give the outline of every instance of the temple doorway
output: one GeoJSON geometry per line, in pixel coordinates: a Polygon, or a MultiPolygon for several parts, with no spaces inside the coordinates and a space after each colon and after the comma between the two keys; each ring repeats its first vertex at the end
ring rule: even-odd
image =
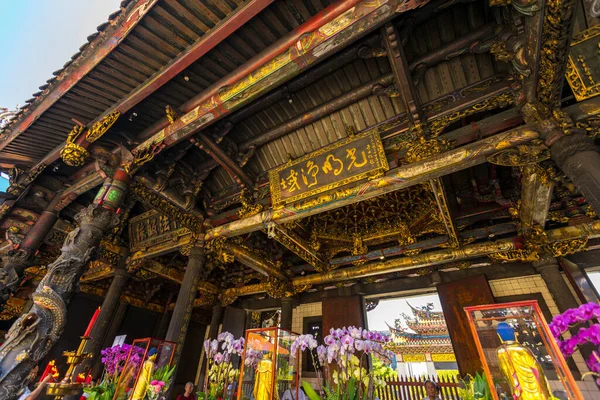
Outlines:
{"type": "Polygon", "coordinates": [[[390,336],[391,340],[388,346],[396,355],[396,359],[392,366],[397,372],[400,377],[409,377],[421,379],[428,377],[436,379],[443,378],[454,378],[459,372],[451,341],[439,298],[436,292],[413,294],[403,296],[366,300],[367,320],[369,329],[378,331],[390,336]]]}

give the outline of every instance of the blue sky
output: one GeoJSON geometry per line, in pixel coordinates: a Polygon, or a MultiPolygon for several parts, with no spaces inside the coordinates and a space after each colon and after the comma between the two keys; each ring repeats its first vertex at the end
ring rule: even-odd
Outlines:
{"type": "Polygon", "coordinates": [[[0,64],[0,107],[14,108],[18,104],[22,106],[27,99],[31,98],[33,93],[52,76],[52,72],[61,68],[86,40],[88,36],[96,31],[96,27],[107,20],[109,15],[119,8],[120,0],[0,0],[0,50],[3,58],[0,64]]]}

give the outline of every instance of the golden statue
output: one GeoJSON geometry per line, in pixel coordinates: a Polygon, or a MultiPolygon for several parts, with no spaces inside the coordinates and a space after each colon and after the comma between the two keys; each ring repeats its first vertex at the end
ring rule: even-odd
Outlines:
{"type": "Polygon", "coordinates": [[[509,385],[514,400],[550,400],[555,399],[551,391],[543,370],[540,364],[531,351],[531,350],[517,342],[513,328],[505,323],[499,323],[497,330],[498,334],[503,344],[497,348],[496,352],[500,369],[509,385]]]}
{"type": "MultiPolygon", "coordinates": [[[[254,400],[271,400],[273,385],[273,364],[270,353],[265,353],[261,361],[258,363],[256,371],[254,387],[253,392],[254,400]]],[[[273,397],[277,399],[277,396],[273,397]]]]}
{"type": "Polygon", "coordinates": [[[142,365],[142,369],[132,391],[131,400],[143,400],[146,394],[146,391],[151,379],[154,372],[155,361],[156,357],[156,349],[152,348],[149,352],[150,355],[147,359],[142,365]]]}

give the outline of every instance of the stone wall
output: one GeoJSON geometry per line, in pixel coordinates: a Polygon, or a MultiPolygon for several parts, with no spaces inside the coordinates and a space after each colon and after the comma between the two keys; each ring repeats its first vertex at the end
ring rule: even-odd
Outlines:
{"type": "MultiPolygon", "coordinates": [[[[322,316],[322,302],[318,302],[314,303],[303,304],[298,306],[294,308],[292,316],[292,331],[299,334],[304,334],[303,329],[303,322],[305,317],[309,317],[322,316]]],[[[317,383],[315,378],[305,376],[300,379],[308,382],[315,388],[317,387],[317,383]]],[[[300,371],[302,371],[302,358],[300,361],[300,371]]]]}

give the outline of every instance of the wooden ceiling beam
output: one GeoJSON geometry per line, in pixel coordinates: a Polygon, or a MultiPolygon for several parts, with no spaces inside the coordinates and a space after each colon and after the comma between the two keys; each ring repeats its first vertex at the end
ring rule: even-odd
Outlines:
{"type": "Polygon", "coordinates": [[[286,248],[294,253],[314,268],[317,272],[326,272],[329,268],[329,263],[322,258],[316,251],[312,249],[309,243],[293,231],[275,223],[273,223],[268,225],[268,236],[275,240],[286,248]]]}
{"type": "Polygon", "coordinates": [[[529,125],[508,131],[428,158],[424,160],[400,166],[387,172],[383,177],[349,187],[334,194],[327,193],[316,198],[289,204],[279,209],[269,209],[253,216],[241,219],[209,230],[205,237],[206,241],[220,236],[231,237],[264,229],[265,224],[272,221],[289,222],[375,197],[412,186],[487,162],[487,157],[501,150],[529,142],[540,137],[535,125],[529,125]]]}
{"type": "MultiPolygon", "coordinates": [[[[194,43],[127,95],[95,118],[87,126],[91,126],[113,112],[118,111],[122,114],[141,102],[224,40],[273,2],[273,0],[255,0],[248,1],[217,24],[208,32],[203,35],[194,43]]],[[[52,101],[43,100],[42,104],[36,106],[31,115],[17,126],[13,127],[8,138],[0,143],[0,151],[19,134],[23,132],[51,106],[116,48],[141,19],[158,0],[151,0],[142,8],[136,6],[130,16],[123,22],[117,21],[118,30],[108,38],[106,42],[96,49],[102,56],[94,54],[88,57],[94,62],[87,63],[79,70],[65,74],[65,81],[57,89],[57,93],[47,97],[52,101]]],[[[51,152],[41,163],[48,165],[59,158],[59,152],[51,152]]],[[[85,141],[85,135],[81,135],[77,143],[85,147],[90,144],[85,141]]],[[[143,4],[148,0],[139,0],[131,4],[143,4]]],[[[70,71],[69,67],[64,71],[70,71]]]]}
{"type": "Polygon", "coordinates": [[[525,235],[530,232],[535,225],[545,228],[545,226],[552,198],[553,184],[543,177],[545,171],[536,164],[523,166],[521,186],[521,203],[518,211],[522,230],[525,235]]]}
{"type": "Polygon", "coordinates": [[[93,41],[89,43],[80,55],[55,78],[47,89],[29,106],[27,111],[9,126],[9,131],[5,139],[0,142],[0,151],[28,128],[47,110],[89,73],[124,40],[133,29],[159,0],[135,0],[130,3],[109,26],[102,31],[93,41]]]}
{"type": "Polygon", "coordinates": [[[284,281],[288,281],[288,277],[282,272],[280,268],[271,261],[257,254],[253,251],[241,245],[228,241],[223,244],[223,245],[228,251],[232,253],[236,260],[241,263],[265,276],[279,279],[284,281]]]}
{"type": "MultiPolygon", "coordinates": [[[[525,17],[528,22],[526,34],[526,43],[531,59],[533,72],[530,76],[532,81],[531,85],[536,85],[535,90],[532,88],[526,91],[527,100],[532,103],[540,102],[551,110],[560,108],[562,88],[564,82],[570,44],[572,36],[577,7],[579,7],[579,2],[575,0],[556,0],[558,1],[547,2],[537,1],[532,4],[543,4],[543,9],[535,11],[532,18],[525,17]]],[[[531,84],[526,83],[526,89],[531,84]]]]}
{"type": "Polygon", "coordinates": [[[396,86],[399,92],[405,112],[408,117],[410,125],[421,124],[425,124],[426,120],[424,119],[418,94],[414,86],[409,67],[400,38],[396,29],[392,22],[388,22],[385,26],[381,28],[381,32],[387,53],[388,58],[394,75],[396,86]]]}
{"type": "MultiPolygon", "coordinates": [[[[400,37],[393,23],[389,21],[382,29],[381,33],[387,51],[388,59],[391,65],[397,87],[400,93],[405,112],[408,117],[409,129],[413,137],[408,140],[424,140],[427,132],[426,126],[427,120],[423,113],[420,100],[411,75],[410,68],[406,58],[400,37]]],[[[439,211],[447,233],[449,246],[456,249],[460,244],[455,225],[449,208],[443,183],[441,178],[435,178],[430,181],[431,188],[437,203],[439,211]]]]}
{"type": "Polygon", "coordinates": [[[201,133],[189,140],[199,148],[206,152],[211,158],[224,168],[227,172],[238,184],[243,186],[250,191],[253,191],[254,186],[254,182],[246,172],[224,151],[210,138],[206,135],[201,133]]]}
{"type": "MultiPolygon", "coordinates": [[[[496,253],[508,252],[523,249],[523,239],[518,237],[493,241],[470,244],[461,249],[441,249],[412,256],[400,257],[385,261],[377,261],[356,266],[341,268],[321,274],[313,274],[294,277],[292,281],[293,286],[304,287],[318,285],[331,284],[397,272],[415,270],[433,265],[441,265],[459,261],[473,260],[496,253]]],[[[557,242],[562,242],[585,238],[591,239],[600,237],[600,221],[595,221],[590,223],[547,231],[548,242],[550,245],[557,242]]],[[[255,284],[237,288],[232,288],[225,290],[226,294],[235,298],[265,292],[266,284],[255,284]]]]}
{"type": "Polygon", "coordinates": [[[395,0],[385,0],[375,3],[368,1],[347,0],[336,2],[267,49],[203,92],[180,107],[186,114],[168,126],[163,123],[157,125],[155,133],[143,143],[133,150],[134,153],[141,153],[151,147],[164,149],[186,139],[220,119],[284,82],[289,80],[336,51],[344,47],[401,12],[422,6],[424,2],[410,2],[399,5],[395,0]],[[308,35],[314,40],[299,40],[308,35]]]}
{"type": "MultiPolygon", "coordinates": [[[[240,28],[273,2],[273,0],[256,0],[249,1],[234,11],[198,39],[191,45],[161,69],[149,78],[130,94],[125,98],[105,112],[106,115],[113,111],[119,111],[123,113],[127,111],[136,105],[189,66],[207,53],[240,28]]],[[[99,116],[95,121],[101,120],[103,116],[99,116]]]]}
{"type": "MultiPolygon", "coordinates": [[[[124,294],[120,297],[119,301],[137,307],[149,310],[158,313],[162,313],[164,310],[164,306],[149,302],[129,295],[124,294]]],[[[101,297],[106,297],[107,290],[99,287],[87,284],[80,284],[80,291],[87,294],[95,295],[101,297]]]]}

